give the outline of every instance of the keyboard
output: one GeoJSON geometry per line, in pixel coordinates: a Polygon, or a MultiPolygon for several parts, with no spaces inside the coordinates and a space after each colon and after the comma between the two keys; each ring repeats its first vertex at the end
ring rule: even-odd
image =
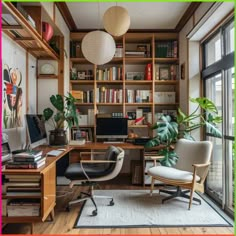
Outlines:
{"type": "Polygon", "coordinates": [[[50,156],[58,156],[62,153],[64,152],[61,150],[52,150],[46,153],[48,154],[45,155],[50,156]]]}

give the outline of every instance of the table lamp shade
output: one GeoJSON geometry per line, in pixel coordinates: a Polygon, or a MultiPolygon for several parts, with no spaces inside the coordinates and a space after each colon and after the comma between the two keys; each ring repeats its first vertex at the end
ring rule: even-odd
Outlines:
{"type": "Polygon", "coordinates": [[[130,17],[127,10],[125,8],[118,6],[112,6],[114,7],[110,7],[105,13],[103,17],[103,25],[107,32],[114,36],[120,36],[126,33],[129,28],[130,24],[130,17]]]}
{"type": "Polygon", "coordinates": [[[82,51],[85,58],[90,62],[96,65],[100,65],[105,64],[111,60],[114,56],[116,48],[115,42],[113,38],[110,34],[107,33],[102,31],[97,30],[95,31],[89,32],[89,33],[85,35],[82,41],[82,51]]]}

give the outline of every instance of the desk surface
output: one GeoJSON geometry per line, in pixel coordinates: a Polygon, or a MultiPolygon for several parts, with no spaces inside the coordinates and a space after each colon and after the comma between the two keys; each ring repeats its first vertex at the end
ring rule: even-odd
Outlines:
{"type": "MultiPolygon", "coordinates": [[[[4,169],[2,170],[2,174],[22,174],[22,173],[35,175],[33,174],[38,174],[46,172],[49,167],[54,164],[60,159],[72,150],[105,150],[111,145],[120,147],[124,149],[125,150],[144,150],[144,146],[131,144],[132,143],[113,143],[115,144],[109,143],[102,143],[96,142],[98,143],[87,143],[83,145],[68,145],[64,147],[65,151],[59,155],[55,157],[56,156],[48,156],[46,159],[46,164],[43,166],[39,168],[35,169],[4,169]]],[[[45,155],[51,150],[61,149],[59,147],[41,146],[36,149],[44,150],[43,151],[43,155],[45,155]]]]}

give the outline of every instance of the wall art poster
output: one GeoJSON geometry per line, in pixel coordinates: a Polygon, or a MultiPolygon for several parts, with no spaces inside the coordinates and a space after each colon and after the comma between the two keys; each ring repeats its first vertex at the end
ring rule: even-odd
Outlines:
{"type": "Polygon", "coordinates": [[[22,99],[23,91],[21,85],[22,79],[22,75],[21,71],[17,68],[11,68],[6,64],[4,64],[3,69],[3,128],[6,129],[20,127],[24,126],[23,125],[23,117],[22,106],[23,102],[22,99]]]}

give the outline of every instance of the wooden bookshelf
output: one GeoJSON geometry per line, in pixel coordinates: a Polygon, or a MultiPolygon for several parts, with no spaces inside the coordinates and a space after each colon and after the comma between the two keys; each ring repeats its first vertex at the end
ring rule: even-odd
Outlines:
{"type": "MultiPolygon", "coordinates": [[[[155,122],[156,113],[168,110],[177,110],[179,103],[179,78],[177,69],[179,62],[179,58],[175,56],[176,57],[160,58],[156,58],[156,47],[155,43],[159,40],[173,41],[178,42],[178,33],[126,33],[123,37],[115,38],[116,44],[122,49],[122,57],[114,58],[107,64],[101,66],[94,65],[82,57],[74,57],[70,60],[72,67],[75,67],[78,71],[89,70],[93,70],[94,81],[90,81],[70,80],[70,89],[76,90],[76,89],[85,91],[89,90],[93,90],[93,103],[77,103],[79,109],[83,114],[87,114],[87,104],[89,108],[94,110],[94,117],[97,112],[105,113],[120,112],[125,116],[128,112],[134,112],[138,109],[145,109],[151,112],[152,123],[155,122]],[[101,102],[95,97],[102,91],[107,91],[108,94],[114,90],[119,90],[122,89],[122,103],[112,102],[101,102]],[[109,78],[105,80],[98,74],[97,70],[109,70],[110,67],[118,67],[122,68],[122,75],[120,80],[112,80],[109,78]],[[162,80],[156,78],[157,74],[156,68],[163,67],[170,67],[174,64],[176,72],[175,76],[176,80],[172,79],[162,80]],[[138,91],[147,90],[150,97],[143,100],[147,100],[147,102],[127,102],[127,90],[133,90],[134,95],[138,91]],[[155,102],[155,93],[161,91],[168,92],[174,92],[176,98],[171,102],[155,102]],[[144,74],[143,79],[131,79],[127,80],[127,73],[140,72],[144,74]],[[147,64],[151,64],[151,80],[146,80],[145,72],[147,64]],[[145,50],[145,53],[141,56],[134,54],[141,54],[138,50],[145,50]],[[131,55],[125,55],[126,51],[131,51],[131,55]]],[[[74,41],[80,44],[83,38],[86,33],[71,33],[71,41],[74,41]]],[[[146,124],[129,126],[129,128],[134,128],[149,129],[146,124]]],[[[94,132],[96,129],[96,124],[94,123],[93,127],[94,132]]],[[[173,76],[173,71],[171,72],[173,76]]]]}

